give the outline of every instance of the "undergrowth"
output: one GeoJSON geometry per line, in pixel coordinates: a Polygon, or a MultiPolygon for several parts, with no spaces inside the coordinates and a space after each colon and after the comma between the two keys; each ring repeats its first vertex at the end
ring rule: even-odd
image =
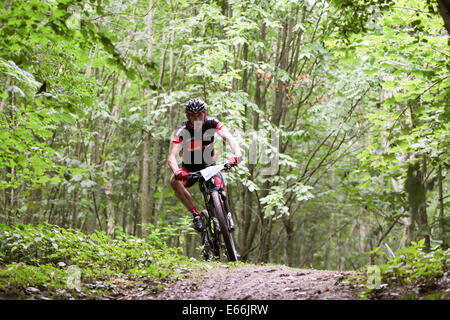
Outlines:
{"type": "MultiPolygon", "coordinates": [[[[364,288],[360,295],[361,299],[450,299],[448,269],[450,262],[450,249],[444,249],[437,246],[432,246],[429,250],[425,250],[424,239],[417,242],[412,242],[411,246],[400,249],[395,256],[389,257],[384,264],[372,266],[368,266],[350,280],[364,288]]],[[[371,254],[382,256],[386,255],[381,248],[376,248],[371,254]]]]}
{"type": "Polygon", "coordinates": [[[93,293],[97,295],[106,294],[119,283],[126,283],[124,279],[137,281],[141,283],[145,280],[161,280],[180,275],[176,271],[180,265],[189,265],[190,263],[182,253],[181,249],[166,246],[159,236],[151,233],[147,240],[127,235],[117,229],[114,240],[104,232],[98,231],[90,235],[85,234],[77,230],[61,228],[50,224],[41,224],[37,226],[18,224],[12,227],[0,224],[0,294],[6,297],[20,298],[24,292],[25,299],[29,293],[44,291],[50,292],[50,297],[83,297],[93,293]]]}

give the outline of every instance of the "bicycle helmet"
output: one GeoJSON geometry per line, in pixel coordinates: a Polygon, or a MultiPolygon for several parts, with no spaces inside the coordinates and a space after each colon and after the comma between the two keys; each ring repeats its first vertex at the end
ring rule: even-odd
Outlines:
{"type": "Polygon", "coordinates": [[[206,111],[207,109],[206,103],[200,99],[196,98],[189,100],[185,107],[185,110],[190,113],[195,113],[203,111],[206,111]]]}

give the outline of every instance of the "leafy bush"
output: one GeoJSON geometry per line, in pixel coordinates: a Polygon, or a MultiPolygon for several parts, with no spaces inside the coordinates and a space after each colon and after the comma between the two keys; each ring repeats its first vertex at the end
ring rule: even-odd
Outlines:
{"type": "Polygon", "coordinates": [[[57,287],[67,276],[66,267],[73,265],[81,269],[81,278],[83,282],[90,282],[100,279],[106,279],[120,275],[134,279],[141,277],[149,277],[155,279],[162,279],[172,275],[179,264],[189,264],[188,260],[181,253],[181,248],[170,248],[159,242],[157,247],[150,242],[125,234],[119,230],[116,239],[112,239],[104,232],[97,231],[89,236],[77,230],[61,228],[50,224],[41,224],[37,226],[17,224],[13,228],[0,224],[0,263],[4,266],[0,271],[0,288],[10,285],[28,286],[28,285],[57,287]]]}
{"type": "MultiPolygon", "coordinates": [[[[410,246],[402,249],[398,251],[396,256],[387,259],[387,263],[376,266],[368,266],[364,276],[358,279],[366,287],[361,298],[367,298],[381,293],[389,288],[394,291],[397,288],[404,289],[405,293],[409,293],[409,297],[416,297],[418,292],[417,288],[429,288],[438,289],[436,283],[442,278],[447,275],[450,258],[450,249],[443,249],[437,246],[433,246],[429,251],[424,251],[424,239],[417,242],[412,242],[410,246]]],[[[378,247],[373,253],[384,255],[384,253],[378,247]]]]}
{"type": "Polygon", "coordinates": [[[388,263],[383,265],[381,269],[382,273],[391,280],[398,280],[407,284],[412,284],[412,282],[422,282],[424,283],[432,281],[443,276],[446,271],[450,257],[450,250],[445,251],[436,246],[434,246],[429,252],[423,251],[424,244],[424,240],[422,240],[417,243],[413,241],[411,246],[400,250],[397,256],[388,259],[388,263]]]}
{"type": "Polygon", "coordinates": [[[65,269],[56,267],[50,264],[35,266],[22,263],[10,263],[2,269],[0,269],[0,288],[11,287],[22,287],[24,288],[30,286],[42,288],[51,288],[55,289],[66,285],[65,279],[67,278],[67,273],[65,269]]]}

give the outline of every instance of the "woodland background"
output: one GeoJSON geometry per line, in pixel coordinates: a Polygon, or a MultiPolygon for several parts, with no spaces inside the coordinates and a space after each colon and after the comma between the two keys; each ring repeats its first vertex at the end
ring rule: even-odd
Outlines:
{"type": "MultiPolygon", "coordinates": [[[[89,233],[100,230],[111,236],[127,234],[145,238],[148,234],[164,236],[169,246],[182,248],[187,256],[199,257],[199,238],[190,226],[191,217],[172,192],[167,157],[172,131],[185,119],[183,107],[188,99],[198,96],[209,104],[208,114],[217,117],[235,134],[244,153],[244,162],[226,175],[227,189],[237,225],[235,241],[244,262],[267,262],[322,269],[356,269],[377,259],[373,252],[378,246],[395,251],[423,238],[426,247],[436,244],[446,247],[449,242],[448,200],[450,68],[448,2],[411,0],[375,1],[166,0],[16,1],[0,1],[0,222],[7,225],[48,223],[89,233]],[[273,156],[279,157],[279,167],[272,175],[263,174],[273,156]],[[255,135],[259,136],[255,162],[248,161],[255,135]],[[273,131],[279,138],[279,145],[274,149],[270,135],[273,131]]],[[[200,208],[202,199],[195,185],[192,189],[200,208]]],[[[230,150],[225,148],[218,161],[230,158],[230,150]]]]}

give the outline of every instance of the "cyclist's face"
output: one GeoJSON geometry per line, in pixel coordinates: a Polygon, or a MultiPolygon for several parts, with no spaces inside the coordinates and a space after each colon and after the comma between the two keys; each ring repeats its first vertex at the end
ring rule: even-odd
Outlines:
{"type": "Polygon", "coordinates": [[[193,124],[196,122],[201,122],[203,125],[205,118],[205,112],[203,111],[195,113],[190,113],[186,112],[186,115],[189,121],[193,124]]]}

